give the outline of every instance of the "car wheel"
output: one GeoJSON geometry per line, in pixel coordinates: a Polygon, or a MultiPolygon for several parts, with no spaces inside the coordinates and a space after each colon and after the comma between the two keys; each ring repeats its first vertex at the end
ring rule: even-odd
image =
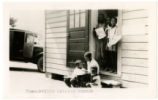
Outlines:
{"type": "Polygon", "coordinates": [[[39,72],[43,72],[43,56],[40,57],[40,59],[39,57],[37,63],[38,69],[39,72]]]}

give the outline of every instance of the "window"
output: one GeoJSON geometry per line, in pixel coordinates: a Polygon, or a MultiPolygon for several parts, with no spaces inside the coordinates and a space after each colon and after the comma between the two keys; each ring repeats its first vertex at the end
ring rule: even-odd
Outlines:
{"type": "Polygon", "coordinates": [[[27,39],[26,43],[33,43],[34,38],[33,35],[31,35],[27,34],[27,39]]]}
{"type": "Polygon", "coordinates": [[[85,21],[86,17],[86,10],[70,10],[69,15],[69,21],[70,25],[69,23],[69,28],[72,28],[70,29],[75,28],[79,28],[87,26],[86,25],[86,19],[85,21]]]}

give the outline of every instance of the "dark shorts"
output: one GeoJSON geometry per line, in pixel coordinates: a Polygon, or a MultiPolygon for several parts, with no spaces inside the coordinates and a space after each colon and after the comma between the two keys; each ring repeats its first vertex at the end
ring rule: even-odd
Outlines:
{"type": "Polygon", "coordinates": [[[76,78],[72,80],[70,79],[72,78],[65,78],[64,80],[67,86],[70,87],[72,86],[75,87],[77,86],[77,82],[76,78]]]}

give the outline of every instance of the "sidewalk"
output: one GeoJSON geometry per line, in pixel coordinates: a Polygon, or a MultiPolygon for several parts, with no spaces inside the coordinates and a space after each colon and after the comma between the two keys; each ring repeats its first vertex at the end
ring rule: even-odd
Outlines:
{"type": "Polygon", "coordinates": [[[18,61],[10,61],[9,67],[14,68],[25,68],[28,69],[26,68],[31,69],[37,70],[37,65],[30,62],[26,62],[18,61]]]}

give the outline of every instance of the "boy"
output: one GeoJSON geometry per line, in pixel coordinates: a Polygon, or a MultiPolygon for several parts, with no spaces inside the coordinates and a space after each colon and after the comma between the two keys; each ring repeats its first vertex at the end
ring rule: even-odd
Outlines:
{"type": "Polygon", "coordinates": [[[65,82],[69,87],[74,86],[72,87],[77,87],[78,83],[77,79],[76,79],[78,75],[83,75],[87,73],[85,69],[83,68],[82,61],[80,60],[76,60],[75,64],[75,68],[70,78],[66,78],[65,81],[65,82]]]}
{"type": "MultiPolygon", "coordinates": [[[[117,18],[113,17],[112,16],[110,23],[110,24],[107,30],[108,30],[108,37],[109,41],[108,46],[109,48],[116,44],[120,39],[121,34],[118,33],[118,29],[116,25],[117,23],[117,18]],[[119,40],[116,40],[117,39],[119,40]]],[[[112,48],[111,47],[111,49],[112,49],[112,48]]]]}
{"type": "Polygon", "coordinates": [[[84,57],[87,62],[87,69],[88,73],[91,73],[91,67],[96,66],[97,68],[97,74],[99,74],[100,68],[99,70],[99,65],[96,60],[92,58],[92,54],[90,52],[86,52],[84,55],[84,57]]]}
{"type": "Polygon", "coordinates": [[[101,88],[101,83],[99,74],[97,74],[97,67],[95,66],[94,65],[91,69],[91,82],[89,83],[87,83],[87,87],[97,88],[101,88]]]}
{"type": "Polygon", "coordinates": [[[108,29],[107,28],[108,34],[108,42],[107,47],[108,45],[108,56],[109,60],[108,58],[109,65],[107,65],[111,68],[109,68],[111,72],[116,72],[117,68],[117,49],[116,44],[120,41],[121,37],[122,36],[118,33],[118,29],[116,25],[117,23],[117,18],[113,17],[112,16],[108,29]]]}
{"type": "Polygon", "coordinates": [[[101,67],[104,61],[105,53],[105,48],[104,50],[105,46],[105,43],[106,39],[105,41],[106,34],[104,30],[106,29],[105,18],[104,14],[99,14],[98,17],[98,26],[97,24],[96,28],[93,29],[93,34],[95,38],[96,52],[95,53],[96,59],[101,67]]]}

